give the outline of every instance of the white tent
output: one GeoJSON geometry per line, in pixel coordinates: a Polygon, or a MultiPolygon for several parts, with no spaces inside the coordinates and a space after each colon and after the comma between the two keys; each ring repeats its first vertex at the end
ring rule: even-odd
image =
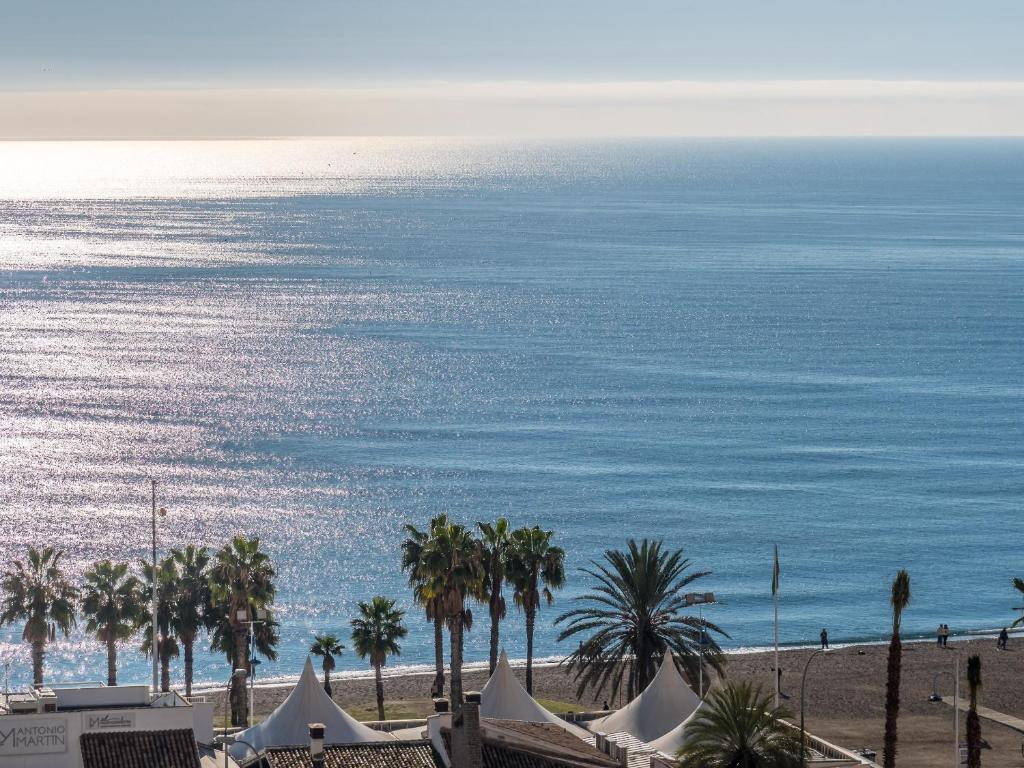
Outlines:
{"type": "Polygon", "coordinates": [[[590,725],[591,730],[612,733],[625,732],[644,742],[651,742],[666,734],[692,714],[700,704],[700,699],[680,675],[670,654],[666,654],[655,677],[643,691],[623,708],[590,725]]]}
{"type": "Polygon", "coordinates": [[[502,651],[495,670],[481,691],[481,717],[554,724],[586,741],[594,737],[585,730],[569,723],[542,707],[525,689],[516,678],[508,662],[507,655],[502,651]]]}
{"type": "MultiPolygon", "coordinates": [[[[345,712],[327,695],[315,674],[311,660],[307,657],[304,669],[297,684],[285,700],[262,722],[238,734],[236,738],[247,743],[258,751],[271,746],[303,745],[309,742],[309,723],[323,723],[325,727],[325,742],[344,744],[395,740],[390,734],[372,729],[359,722],[345,712]]],[[[231,747],[231,754],[239,758],[251,757],[251,749],[239,742],[231,747]]]]}
{"type": "Polygon", "coordinates": [[[686,742],[686,731],[691,722],[708,706],[705,701],[696,709],[681,723],[673,729],[658,739],[650,742],[649,746],[658,751],[674,755],[677,751],[683,747],[686,742]]]}

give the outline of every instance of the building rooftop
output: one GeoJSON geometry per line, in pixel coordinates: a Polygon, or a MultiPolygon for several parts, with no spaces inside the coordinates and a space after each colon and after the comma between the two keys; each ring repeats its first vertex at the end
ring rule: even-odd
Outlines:
{"type": "Polygon", "coordinates": [[[177,729],[156,731],[123,731],[88,733],[81,735],[80,743],[84,768],[200,768],[198,747],[192,729],[177,729]]]}
{"type": "MultiPolygon", "coordinates": [[[[367,743],[325,746],[325,768],[443,768],[443,764],[435,753],[429,741],[414,741],[367,743]]],[[[270,768],[312,768],[309,745],[266,748],[261,754],[260,765],[270,768]]]]}

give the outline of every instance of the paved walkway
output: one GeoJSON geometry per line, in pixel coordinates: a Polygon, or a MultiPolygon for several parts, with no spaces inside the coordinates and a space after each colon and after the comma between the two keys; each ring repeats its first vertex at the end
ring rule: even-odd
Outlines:
{"type": "MultiPolygon", "coordinates": [[[[977,710],[980,717],[993,721],[1024,734],[1024,719],[1011,716],[983,706],[978,706],[977,710]]],[[[968,700],[961,698],[959,700],[959,707],[961,711],[966,712],[969,706],[968,700]]],[[[942,701],[948,705],[953,706],[953,696],[943,696],[942,701]]]]}

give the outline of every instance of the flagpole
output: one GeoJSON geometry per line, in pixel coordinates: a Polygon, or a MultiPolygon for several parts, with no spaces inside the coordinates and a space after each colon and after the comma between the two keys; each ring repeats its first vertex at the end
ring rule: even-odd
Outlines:
{"type": "Polygon", "coordinates": [[[779,708],[780,698],[779,649],[779,620],[778,607],[779,573],[778,546],[775,544],[775,554],[773,576],[774,629],[774,673],[775,707],[779,708]]]}

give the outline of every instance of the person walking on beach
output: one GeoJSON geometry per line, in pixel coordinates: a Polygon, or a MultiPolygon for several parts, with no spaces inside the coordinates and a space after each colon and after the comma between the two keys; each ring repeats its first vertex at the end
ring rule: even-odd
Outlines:
{"type": "Polygon", "coordinates": [[[940,623],[936,631],[937,644],[940,648],[943,644],[943,632],[944,624],[940,623]]]}
{"type": "Polygon", "coordinates": [[[942,626],[942,647],[948,647],[948,639],[950,634],[950,630],[947,624],[943,623],[942,626]]]}
{"type": "Polygon", "coordinates": [[[821,647],[822,650],[826,650],[829,649],[828,633],[826,628],[822,628],[820,635],[821,647]]]}
{"type": "Polygon", "coordinates": [[[1003,627],[998,636],[997,643],[997,649],[1006,651],[1009,637],[1007,628],[1003,627]]]}

